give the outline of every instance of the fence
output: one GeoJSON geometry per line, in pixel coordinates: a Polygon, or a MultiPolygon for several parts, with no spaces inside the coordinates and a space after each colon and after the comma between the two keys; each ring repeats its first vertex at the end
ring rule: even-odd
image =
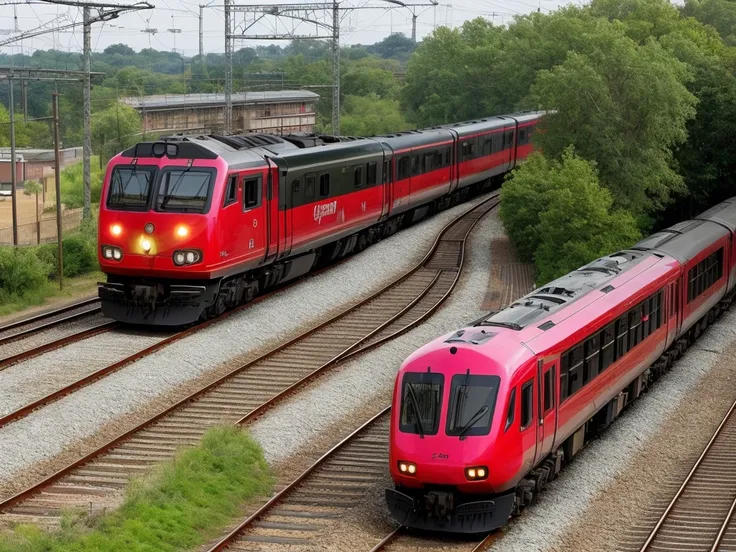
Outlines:
{"type": "MultiPolygon", "coordinates": [[[[39,228],[37,222],[24,223],[18,225],[18,245],[35,245],[38,243],[53,243],[57,241],[57,221],[55,215],[50,218],[46,216],[40,222],[40,241],[38,232],[39,228]]],[[[68,210],[62,213],[62,234],[76,230],[80,227],[82,220],[82,209],[76,209],[68,210]]],[[[13,237],[12,228],[9,227],[0,229],[0,245],[13,245],[13,237]]]]}

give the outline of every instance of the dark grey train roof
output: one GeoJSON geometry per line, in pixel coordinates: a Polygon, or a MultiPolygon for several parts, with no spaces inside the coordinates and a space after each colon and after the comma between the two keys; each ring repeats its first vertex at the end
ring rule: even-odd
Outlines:
{"type": "Polygon", "coordinates": [[[677,224],[641,240],[631,249],[643,251],[656,251],[670,256],[685,264],[693,258],[704,249],[718,240],[729,235],[729,230],[714,222],[703,220],[688,220],[677,224]]]}
{"type": "Polygon", "coordinates": [[[597,289],[605,291],[608,283],[620,274],[632,268],[646,256],[643,252],[626,250],[598,259],[570,273],[547,284],[514,302],[510,306],[479,321],[474,325],[500,326],[518,330],[548,316],[553,312],[597,289]]]}
{"type": "Polygon", "coordinates": [[[696,219],[701,220],[708,220],[720,224],[728,229],[732,232],[736,232],[736,196],[722,202],[697,216],[696,219]]]}
{"type": "Polygon", "coordinates": [[[439,141],[452,140],[453,134],[448,130],[436,128],[426,129],[404,131],[391,134],[373,137],[373,139],[386,144],[391,147],[394,151],[431,144],[439,141]]]}
{"type": "MultiPolygon", "coordinates": [[[[365,139],[329,144],[329,147],[319,146],[304,148],[295,148],[282,151],[274,151],[278,158],[284,160],[290,169],[314,165],[327,162],[341,162],[349,163],[350,158],[372,155],[380,156],[384,152],[381,144],[374,140],[365,139]]],[[[270,150],[270,146],[264,149],[270,150]]]]}

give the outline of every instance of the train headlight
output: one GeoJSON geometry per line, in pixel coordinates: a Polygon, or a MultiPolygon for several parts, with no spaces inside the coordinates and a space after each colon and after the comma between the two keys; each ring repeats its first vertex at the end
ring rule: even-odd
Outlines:
{"type": "Polygon", "coordinates": [[[112,260],[119,261],[123,258],[123,253],[121,248],[115,246],[101,245],[102,256],[107,260],[112,260]]]}
{"type": "Polygon", "coordinates": [[[142,248],[145,253],[149,253],[151,251],[152,245],[151,241],[145,238],[143,239],[142,239],[140,243],[142,248]]]}
{"type": "Polygon", "coordinates": [[[488,471],[487,467],[483,466],[476,466],[474,467],[469,467],[465,469],[465,475],[467,480],[474,481],[485,480],[488,476],[488,471]]]}
{"type": "Polygon", "coordinates": [[[195,250],[178,250],[174,252],[173,257],[173,261],[176,266],[191,265],[198,263],[202,260],[202,252],[199,250],[195,250]]]}
{"type": "Polygon", "coordinates": [[[400,473],[407,475],[412,475],[412,476],[416,474],[417,468],[415,464],[411,462],[399,461],[398,465],[400,473]]]}
{"type": "Polygon", "coordinates": [[[177,227],[176,231],[176,235],[179,237],[183,237],[182,238],[187,236],[189,231],[187,227],[182,225],[182,226],[177,227]]]}
{"type": "Polygon", "coordinates": [[[122,227],[118,224],[114,224],[116,225],[111,226],[110,230],[112,235],[115,236],[120,236],[122,232],[122,227]]]}

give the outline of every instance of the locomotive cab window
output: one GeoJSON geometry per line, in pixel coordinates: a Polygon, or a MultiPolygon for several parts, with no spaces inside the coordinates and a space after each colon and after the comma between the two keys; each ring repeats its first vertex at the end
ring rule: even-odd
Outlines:
{"type": "Polygon", "coordinates": [[[244,210],[251,209],[258,206],[260,203],[261,177],[256,177],[254,178],[248,178],[244,180],[243,206],[244,210]]]}
{"type": "Polygon", "coordinates": [[[225,195],[224,203],[223,208],[236,202],[237,200],[237,176],[233,175],[228,178],[228,182],[225,195]]]}
{"type": "Polygon", "coordinates": [[[153,168],[133,166],[132,167],[118,166],[113,169],[110,181],[110,187],[107,199],[107,208],[114,210],[147,211],[155,172],[153,168]]]}
{"type": "Polygon", "coordinates": [[[487,435],[490,431],[500,379],[498,376],[461,374],[453,376],[451,382],[446,429],[446,435],[451,436],[472,436],[487,435]]]}
{"type": "Polygon", "coordinates": [[[158,211],[167,212],[180,212],[205,213],[209,207],[215,171],[202,169],[177,169],[165,169],[162,173],[159,186],[156,206],[158,211]]]}
{"type": "Polygon", "coordinates": [[[522,386],[521,395],[521,405],[520,428],[522,431],[527,428],[528,428],[532,421],[533,417],[533,380],[530,380],[522,386]]]}
{"type": "Polygon", "coordinates": [[[406,372],[402,378],[401,405],[399,425],[401,432],[423,435],[436,435],[438,431],[444,380],[444,375],[428,372],[406,372]]]}

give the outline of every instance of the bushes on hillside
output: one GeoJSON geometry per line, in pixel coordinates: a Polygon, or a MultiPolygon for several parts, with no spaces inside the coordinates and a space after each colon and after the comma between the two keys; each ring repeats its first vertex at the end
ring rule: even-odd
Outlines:
{"type": "Polygon", "coordinates": [[[18,248],[0,248],[0,301],[12,295],[21,295],[41,287],[47,282],[49,265],[38,257],[33,250],[18,248]]]}
{"type": "Polygon", "coordinates": [[[610,192],[599,185],[597,172],[593,164],[577,156],[571,147],[563,153],[561,161],[549,160],[540,153],[534,153],[505,183],[501,192],[502,201],[500,215],[510,238],[517,247],[522,258],[535,264],[538,282],[543,283],[565,274],[599,257],[632,245],[641,237],[634,217],[626,211],[612,209],[613,200],[610,192]]]}
{"type": "MultiPolygon", "coordinates": [[[[83,170],[83,164],[80,162],[61,170],[61,200],[68,209],[82,207],[84,203],[83,170]]],[[[104,174],[104,168],[99,168],[99,156],[93,156],[91,160],[91,203],[99,203],[101,195],[102,181],[104,174]]]]}
{"type": "MultiPolygon", "coordinates": [[[[89,227],[83,226],[80,232],[69,235],[63,239],[62,243],[65,277],[73,277],[94,271],[98,268],[95,228],[90,223],[89,227]]],[[[38,258],[50,266],[47,276],[52,279],[57,279],[58,253],[58,247],[56,243],[39,246],[36,250],[38,258]]]]}

